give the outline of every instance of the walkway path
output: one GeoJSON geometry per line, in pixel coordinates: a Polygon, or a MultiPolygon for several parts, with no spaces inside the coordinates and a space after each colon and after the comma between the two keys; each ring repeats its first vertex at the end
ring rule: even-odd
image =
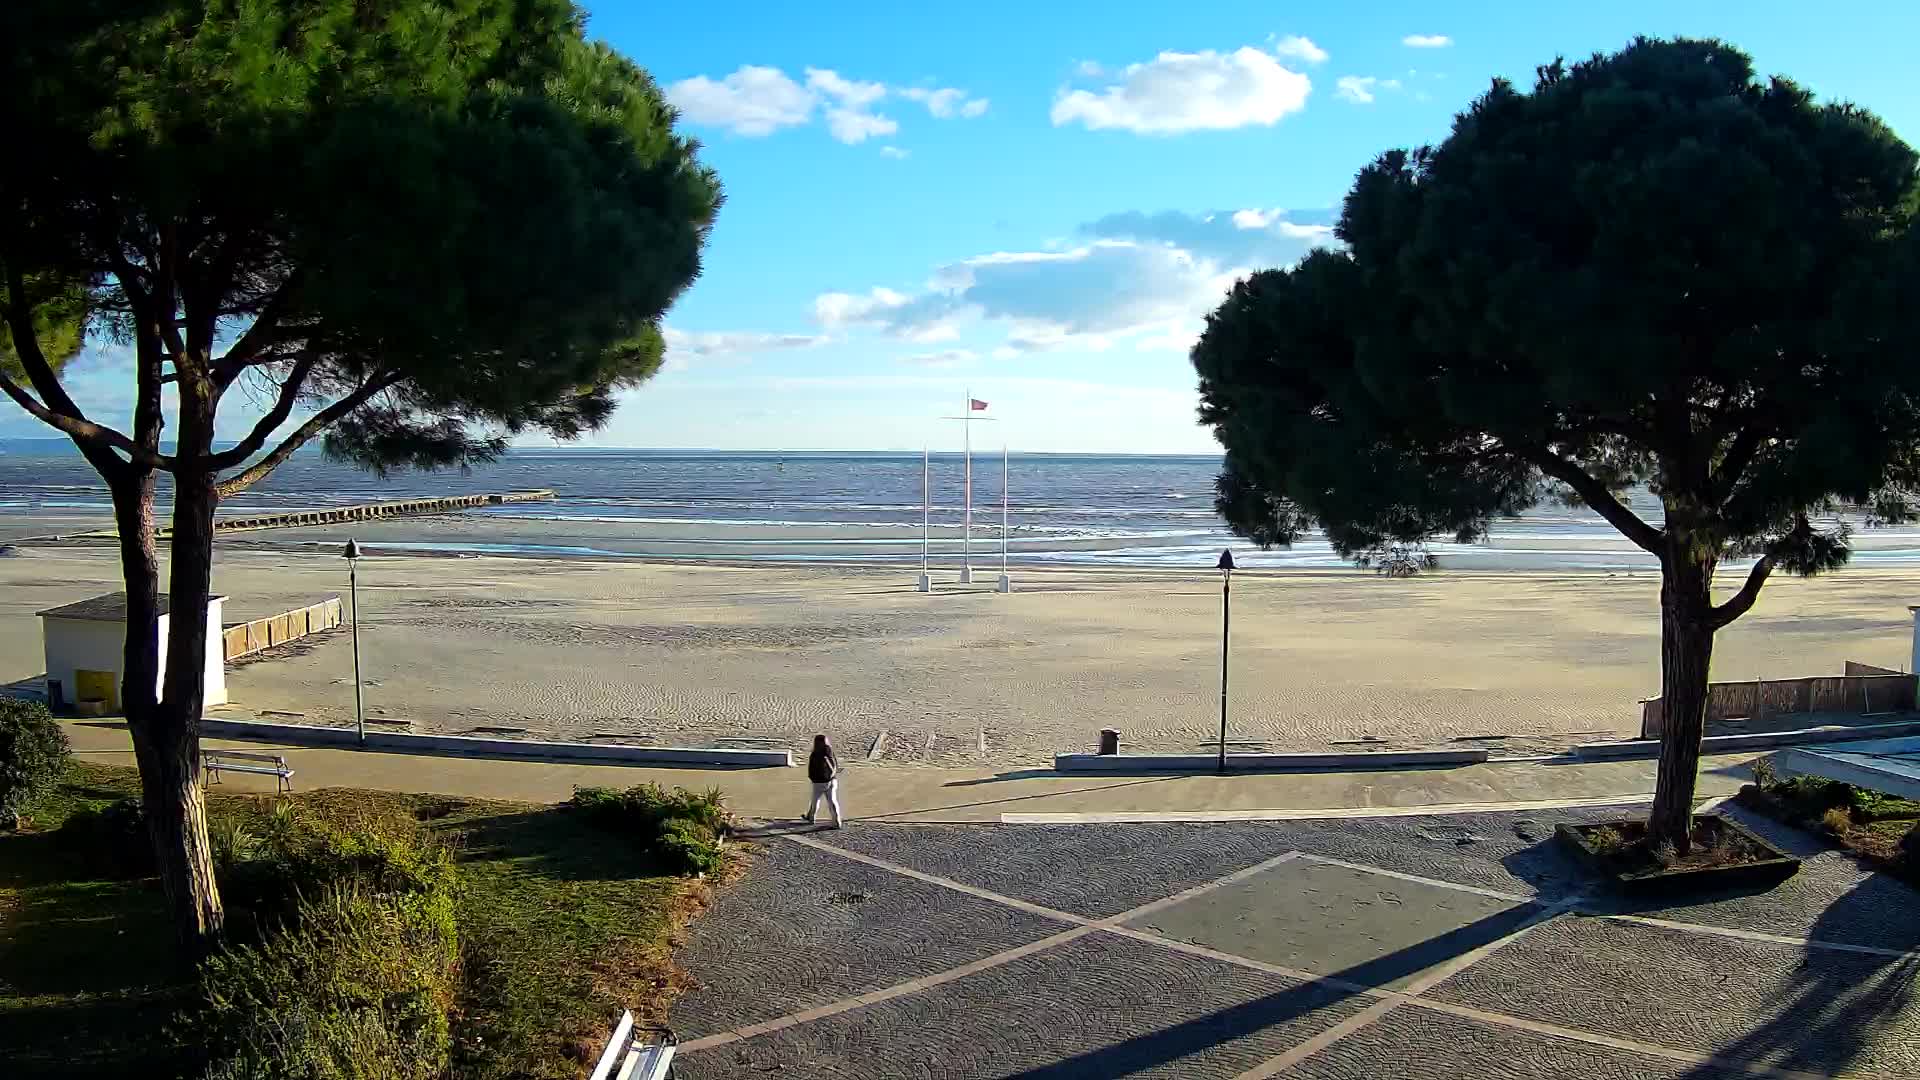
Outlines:
{"type": "MultiPolygon", "coordinates": [[[[854,819],[902,822],[998,822],[1003,820],[1075,820],[1196,815],[1209,819],[1400,808],[1525,806],[1573,801],[1647,799],[1654,789],[1654,761],[1580,763],[1499,762],[1469,767],[1372,772],[1320,772],[1208,775],[1071,776],[1040,770],[1006,771],[853,765],[843,783],[843,804],[854,819]]],[[[207,740],[205,746],[283,753],[295,771],[298,790],[343,786],[485,798],[548,802],[566,799],[577,785],[625,786],[649,781],[698,789],[719,787],[736,813],[753,818],[787,818],[803,809],[809,795],[803,768],[734,770],[652,768],[418,755],[207,740]]],[[[113,721],[75,721],[64,724],[76,750],[97,760],[132,759],[125,726],[113,721]]],[[[1699,784],[1702,797],[1731,793],[1748,779],[1745,754],[1705,759],[1699,784]]],[[[240,790],[272,790],[272,779],[235,775],[225,782],[240,790]]]]}
{"type": "MultiPolygon", "coordinates": [[[[1920,1076],[1919,894],[1804,835],[1760,819],[1746,823],[1807,859],[1799,875],[1760,896],[1710,895],[1672,906],[1634,905],[1614,896],[1550,841],[1554,822],[1632,815],[1654,786],[1652,762],[1512,763],[1401,772],[1104,777],[887,767],[853,768],[845,784],[853,824],[841,832],[791,832],[775,821],[750,848],[751,870],[695,924],[678,960],[700,984],[675,1004],[671,1019],[683,1040],[675,1076],[829,1078],[987,1077],[1056,1080],[1081,1077],[1334,1080],[1398,1075],[1500,1080],[1704,1080],[1920,1076]]],[[[578,784],[719,786],[744,817],[789,819],[805,802],[802,770],[711,771],[469,759],[285,747],[300,790],[343,785],[521,800],[561,800],[578,784]]],[[[125,730],[107,722],[68,723],[77,751],[97,761],[131,758],[125,730]]],[[[1747,775],[1741,757],[1705,761],[1701,795],[1730,793],[1747,775]]],[[[271,789],[257,778],[233,776],[232,787],[271,789]]]]}
{"type": "Polygon", "coordinates": [[[1914,891],[1768,822],[1750,822],[1809,858],[1799,876],[1761,896],[1709,895],[1684,904],[1636,906],[1611,895],[1549,842],[1553,821],[1618,816],[1617,808],[1320,821],[1052,826],[898,826],[875,824],[762,839],[752,869],[696,925],[678,960],[701,984],[675,1004],[671,1019],[682,1040],[675,1076],[825,1078],[1022,1077],[1305,1078],[1420,1076],[1496,1080],[1705,1080],[1920,1076],[1920,932],[1914,891]]]}

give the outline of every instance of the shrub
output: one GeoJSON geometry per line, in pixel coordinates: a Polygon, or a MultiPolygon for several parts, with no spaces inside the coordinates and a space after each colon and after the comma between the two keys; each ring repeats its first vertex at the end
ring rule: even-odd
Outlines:
{"type": "Polygon", "coordinates": [[[223,871],[253,856],[259,846],[259,841],[242,821],[230,819],[213,824],[208,833],[216,871],[223,871]]]}
{"type": "Polygon", "coordinates": [[[343,1080],[366,1077],[424,1080],[446,1074],[450,1050],[449,1019],[457,982],[458,942],[450,891],[443,889],[424,895],[380,895],[353,882],[300,902],[292,924],[253,946],[221,950],[201,966],[202,1006],[187,1020],[185,1036],[211,1048],[215,1062],[209,1078],[287,1078],[291,1080],[343,1080]]]}
{"type": "Polygon", "coordinates": [[[90,870],[108,878],[140,877],[152,872],[153,852],[147,829],[143,803],[137,798],[127,797],[101,808],[89,808],[76,811],[64,821],[58,833],[62,848],[83,860],[90,870]]]}
{"type": "Polygon", "coordinates": [[[65,770],[69,749],[67,737],[42,703],[22,699],[0,698],[0,830],[17,827],[20,811],[29,801],[51,789],[65,770]]]}
{"type": "Polygon", "coordinates": [[[1831,807],[1824,812],[1821,819],[1821,825],[1824,830],[1836,837],[1844,836],[1851,828],[1853,824],[1851,813],[1846,809],[1838,807],[1831,807]]]}
{"type": "MultiPolygon", "coordinates": [[[[276,824],[271,816],[264,840],[247,839],[235,857],[218,864],[223,895],[229,907],[229,931],[244,936],[250,919],[255,934],[297,923],[303,899],[351,887],[377,895],[402,897],[432,895],[449,890],[454,873],[453,861],[444,847],[426,843],[420,834],[378,830],[367,827],[348,830],[326,825],[303,825],[290,819],[276,824]]],[[[216,855],[222,848],[221,834],[215,834],[216,855]]]]}
{"type": "Polygon", "coordinates": [[[679,787],[669,791],[653,782],[618,791],[592,787],[576,789],[569,805],[586,815],[598,826],[631,835],[669,871],[677,873],[705,873],[717,868],[722,860],[720,840],[731,824],[722,793],[717,788],[695,793],[679,787]]]}
{"type": "Polygon", "coordinates": [[[717,838],[713,831],[692,820],[677,817],[666,822],[655,845],[656,854],[671,872],[683,874],[702,874],[716,871],[722,863],[723,855],[717,838]]]}

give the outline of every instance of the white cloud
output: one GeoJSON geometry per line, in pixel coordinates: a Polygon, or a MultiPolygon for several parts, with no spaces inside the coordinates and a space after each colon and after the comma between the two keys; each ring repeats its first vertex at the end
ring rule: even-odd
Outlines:
{"type": "Polygon", "coordinates": [[[753,331],[710,331],[690,332],[667,326],[661,331],[667,347],[664,367],[668,370],[683,370],[696,360],[736,361],[746,359],[756,354],[779,350],[816,347],[831,339],[823,335],[753,331]]]}
{"type": "Polygon", "coordinates": [[[883,99],[888,91],[885,85],[877,82],[864,82],[846,79],[831,69],[820,69],[808,67],[805,71],[808,88],[829,97],[850,108],[860,108],[883,99]]]}
{"type": "Polygon", "coordinates": [[[1376,101],[1373,89],[1379,80],[1373,77],[1343,76],[1336,80],[1336,94],[1343,99],[1356,104],[1367,104],[1376,101]]]}
{"type": "Polygon", "coordinates": [[[897,122],[885,116],[851,108],[831,107],[825,111],[826,124],[831,135],[837,140],[847,144],[857,144],[871,137],[896,134],[899,126],[897,122]]]}
{"type": "Polygon", "coordinates": [[[969,98],[965,91],[957,88],[935,88],[911,87],[898,90],[901,97],[922,103],[926,106],[931,116],[942,119],[956,117],[975,118],[985,113],[989,107],[988,99],[969,98]]]}
{"type": "Polygon", "coordinates": [[[1083,226],[1081,231],[1090,236],[1159,244],[1179,248],[1219,267],[1222,273],[1233,275],[1260,268],[1289,265],[1314,248],[1337,243],[1333,233],[1334,212],[1250,208],[1201,214],[1168,211],[1154,214],[1132,212],[1109,215],[1083,226]]]}
{"type": "Polygon", "coordinates": [[[902,358],[902,362],[910,365],[934,369],[954,368],[969,365],[977,359],[977,355],[974,351],[966,349],[949,349],[940,351],[917,354],[902,358]]]}
{"type": "Polygon", "coordinates": [[[1027,353],[1071,344],[1096,351],[1110,346],[1114,340],[1159,328],[1172,320],[1195,317],[1219,297],[1214,267],[1181,250],[1164,244],[1114,240],[1096,240],[1066,251],[994,252],[939,267],[926,291],[913,296],[879,288],[864,296],[829,292],[815,300],[816,317],[829,329],[863,325],[905,340],[925,342],[956,338],[962,325],[993,321],[1007,327],[1002,348],[1027,353]]]}
{"type": "Polygon", "coordinates": [[[667,88],[667,98],[689,122],[724,127],[738,135],[764,136],[782,127],[803,125],[809,120],[816,101],[815,94],[776,68],[746,64],[717,82],[702,75],[679,81],[667,88]]]}
{"type": "Polygon", "coordinates": [[[1426,49],[1443,48],[1453,45],[1453,40],[1447,35],[1432,35],[1414,34],[1403,37],[1402,44],[1408,47],[1426,49]]]}
{"type": "Polygon", "coordinates": [[[827,127],[832,137],[846,144],[857,144],[871,137],[889,135],[898,131],[898,122],[872,111],[870,106],[885,98],[888,92],[884,83],[849,80],[830,69],[807,68],[807,87],[829,103],[824,112],[827,127]]]}
{"type": "Polygon", "coordinates": [[[882,157],[893,159],[906,159],[911,155],[911,151],[897,146],[887,145],[880,148],[879,152],[882,157]]]}
{"type": "Polygon", "coordinates": [[[837,292],[822,294],[814,300],[814,317],[825,328],[834,329],[847,325],[871,321],[883,313],[905,306],[910,302],[908,297],[891,289],[876,287],[866,296],[837,292]]]}
{"type": "MultiPolygon", "coordinates": [[[[1292,264],[1313,248],[1333,244],[1332,211],[1293,212],[1255,208],[1198,215],[1178,212],[1114,214],[1080,227],[1078,238],[1057,249],[991,252],[937,266],[923,289],[911,293],[883,287],[863,293],[834,292],[821,295],[814,301],[814,317],[828,332],[866,326],[892,338],[921,342],[952,340],[964,330],[997,325],[1004,334],[987,352],[1000,358],[1064,347],[1097,352],[1127,341],[1140,351],[1183,351],[1191,346],[1206,315],[1236,278],[1258,268],[1292,264]]],[[[955,361],[960,350],[916,354],[911,362],[955,361]]]]}
{"type": "Polygon", "coordinates": [[[1249,46],[1227,53],[1208,51],[1193,53],[1163,52],[1151,61],[1129,65],[1113,75],[1118,81],[1098,91],[1061,89],[1052,107],[1051,120],[1057,126],[1078,122],[1093,130],[1118,129],[1143,134],[1174,134],[1198,130],[1223,130],[1255,125],[1269,126],[1304,107],[1312,86],[1307,76],[1284,67],[1274,56],[1249,46]]]}
{"type": "Polygon", "coordinates": [[[1309,38],[1299,35],[1290,35],[1278,38],[1274,43],[1273,50],[1276,55],[1292,59],[1296,59],[1309,64],[1317,64],[1325,62],[1329,57],[1328,53],[1309,38]]]}
{"type": "Polygon", "coordinates": [[[785,127],[804,126],[819,114],[832,138],[850,145],[899,132],[899,123],[875,108],[892,94],[924,105],[934,118],[976,118],[991,107],[987,99],[969,97],[963,89],[926,87],[890,88],[885,83],[849,78],[832,69],[804,68],[804,83],[773,67],[745,65],[719,80],[700,75],[674,83],[666,90],[670,102],[692,123],[723,127],[737,135],[763,136],[785,127]]]}
{"type": "Polygon", "coordinates": [[[1081,76],[1089,78],[1103,78],[1107,72],[1106,68],[1096,61],[1088,60],[1082,60],[1076,66],[1076,70],[1081,76]]]}
{"type": "Polygon", "coordinates": [[[1371,76],[1343,76],[1336,80],[1336,94],[1344,100],[1357,104],[1370,104],[1376,100],[1377,92],[1401,90],[1402,84],[1398,79],[1383,79],[1371,76]]]}

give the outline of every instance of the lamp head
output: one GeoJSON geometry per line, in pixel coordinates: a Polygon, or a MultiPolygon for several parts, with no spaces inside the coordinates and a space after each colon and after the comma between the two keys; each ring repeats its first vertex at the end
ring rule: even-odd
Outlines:
{"type": "Polygon", "coordinates": [[[1230,549],[1224,549],[1221,554],[1216,567],[1225,574],[1229,574],[1236,568],[1233,556],[1230,549]]]}
{"type": "Polygon", "coordinates": [[[356,540],[350,538],[347,543],[342,553],[343,557],[349,560],[355,560],[361,556],[361,552],[356,540]]]}

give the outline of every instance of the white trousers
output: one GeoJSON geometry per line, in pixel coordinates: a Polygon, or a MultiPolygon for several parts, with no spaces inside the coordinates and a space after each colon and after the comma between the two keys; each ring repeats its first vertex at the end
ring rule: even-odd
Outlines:
{"type": "Polygon", "coordinates": [[[831,811],[833,826],[840,827],[842,823],[842,813],[837,790],[837,779],[822,783],[814,783],[812,800],[805,819],[810,822],[814,821],[822,800],[826,801],[831,811]]]}

